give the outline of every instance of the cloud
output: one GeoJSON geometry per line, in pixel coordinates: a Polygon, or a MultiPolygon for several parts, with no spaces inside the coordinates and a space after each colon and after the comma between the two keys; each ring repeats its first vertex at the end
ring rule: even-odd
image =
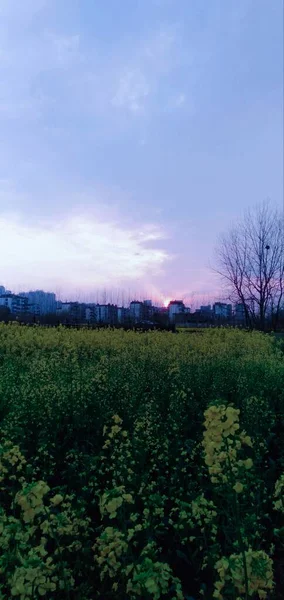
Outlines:
{"type": "Polygon", "coordinates": [[[154,67],[159,73],[163,72],[167,72],[171,69],[173,61],[176,59],[176,51],[175,47],[177,40],[177,27],[164,25],[159,28],[142,44],[141,55],[141,59],[148,63],[148,67],[154,67]]]}
{"type": "Polygon", "coordinates": [[[185,94],[181,93],[182,94],[179,94],[175,100],[175,105],[176,107],[180,107],[185,104],[186,98],[185,94]]]}
{"type": "Polygon", "coordinates": [[[134,113],[140,112],[144,107],[144,102],[149,93],[149,86],[145,77],[138,69],[134,70],[127,70],[119,79],[118,86],[115,94],[112,100],[113,105],[119,107],[123,107],[134,113]]]}
{"type": "Polygon", "coordinates": [[[127,59],[126,63],[121,67],[119,67],[117,81],[112,100],[112,104],[117,107],[124,109],[133,113],[143,113],[146,109],[146,102],[154,101],[158,93],[160,84],[165,76],[169,74],[179,60],[179,53],[177,47],[178,34],[175,26],[161,26],[150,35],[140,40],[134,48],[131,59],[127,59]]]}
{"type": "Polygon", "coordinates": [[[186,94],[183,92],[177,92],[179,93],[169,94],[168,99],[166,100],[163,108],[164,112],[172,116],[178,115],[182,111],[189,117],[193,117],[196,113],[195,102],[192,94],[186,94]]]}
{"type": "Polygon", "coordinates": [[[126,40],[114,36],[112,52],[108,53],[101,44],[99,35],[94,35],[91,40],[78,22],[66,27],[55,22],[57,3],[53,0],[28,0],[24,4],[26,9],[17,6],[16,0],[0,0],[0,81],[0,121],[5,120],[6,127],[15,127],[18,120],[22,121],[24,130],[26,123],[33,127],[45,126],[50,132],[60,120],[62,129],[68,132],[77,130],[70,125],[71,120],[97,119],[96,129],[107,137],[135,126],[139,120],[125,118],[129,115],[136,116],[161,112],[170,92],[164,87],[168,76],[180,62],[180,37],[178,27],[172,24],[162,23],[157,26],[150,26],[148,32],[126,40]]]}
{"type": "Polygon", "coordinates": [[[148,280],[162,272],[163,266],[170,256],[163,250],[154,245],[164,237],[163,231],[152,225],[145,225],[139,229],[124,228],[115,222],[104,222],[96,217],[76,216],[50,224],[26,224],[21,216],[7,213],[0,215],[0,255],[5,258],[0,267],[0,281],[10,287],[21,285],[34,288],[42,287],[54,289],[59,286],[66,293],[73,293],[75,287],[85,292],[107,285],[109,287],[126,284],[140,280],[148,280]]]}
{"type": "Polygon", "coordinates": [[[51,42],[51,46],[54,51],[55,57],[55,62],[57,61],[59,66],[64,67],[69,66],[73,66],[75,61],[80,57],[79,50],[80,38],[79,34],[66,36],[67,35],[56,35],[51,33],[47,33],[46,38],[48,42],[51,42]]]}

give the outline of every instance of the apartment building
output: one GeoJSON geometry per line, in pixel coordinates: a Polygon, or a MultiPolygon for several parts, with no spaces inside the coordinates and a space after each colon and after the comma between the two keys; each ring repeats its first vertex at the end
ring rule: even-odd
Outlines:
{"type": "Polygon", "coordinates": [[[5,293],[0,296],[0,306],[4,306],[10,310],[11,314],[24,314],[28,312],[29,306],[28,302],[28,298],[18,295],[5,293]]]}

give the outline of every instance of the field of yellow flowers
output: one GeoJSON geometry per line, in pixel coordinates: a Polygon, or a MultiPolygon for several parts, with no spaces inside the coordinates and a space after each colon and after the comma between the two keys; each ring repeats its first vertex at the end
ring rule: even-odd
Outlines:
{"type": "Polygon", "coordinates": [[[0,327],[0,600],[96,600],[160,600],[251,600],[258,599],[279,600],[284,598],[284,355],[272,336],[225,329],[208,330],[192,335],[155,332],[143,333],[105,330],[99,331],[23,327],[13,324],[0,327]]]}

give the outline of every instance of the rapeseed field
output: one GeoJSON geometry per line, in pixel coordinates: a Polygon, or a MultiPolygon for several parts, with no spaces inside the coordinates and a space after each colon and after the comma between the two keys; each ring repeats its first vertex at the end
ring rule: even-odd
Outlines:
{"type": "Polygon", "coordinates": [[[65,600],[125,599],[166,600],[279,600],[284,597],[284,356],[273,336],[220,328],[190,335],[155,332],[144,333],[104,330],[100,331],[23,327],[13,324],[0,327],[0,600],[65,600]]]}

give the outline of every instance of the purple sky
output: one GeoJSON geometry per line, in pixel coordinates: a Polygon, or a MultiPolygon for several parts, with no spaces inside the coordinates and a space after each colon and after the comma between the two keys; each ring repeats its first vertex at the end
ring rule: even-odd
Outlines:
{"type": "Polygon", "coordinates": [[[190,303],[197,298],[203,301],[216,294],[220,284],[209,268],[218,234],[229,227],[246,209],[268,197],[279,207],[283,207],[283,0],[249,0],[178,0],[96,0],[0,0],[0,283],[13,290],[40,288],[57,291],[62,297],[92,298],[97,290],[123,289],[128,293],[158,298],[184,297],[190,303]]]}

